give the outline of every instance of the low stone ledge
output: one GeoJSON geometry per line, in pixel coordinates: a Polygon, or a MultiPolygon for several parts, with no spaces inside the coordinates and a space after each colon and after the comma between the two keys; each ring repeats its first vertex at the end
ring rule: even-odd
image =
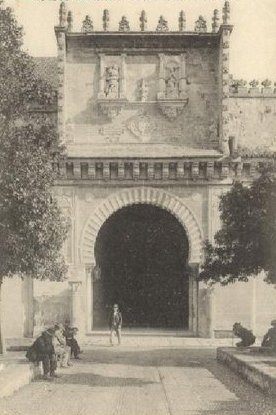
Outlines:
{"type": "Polygon", "coordinates": [[[12,395],[16,391],[22,387],[29,384],[33,380],[40,376],[40,367],[35,365],[31,363],[20,360],[12,363],[8,362],[8,364],[4,365],[0,373],[0,399],[12,395]]]}
{"type": "Polygon", "coordinates": [[[231,348],[217,348],[217,360],[227,366],[249,382],[262,390],[267,394],[276,396],[276,356],[259,351],[261,349],[255,347],[251,348],[237,349],[233,347],[231,348]]]}

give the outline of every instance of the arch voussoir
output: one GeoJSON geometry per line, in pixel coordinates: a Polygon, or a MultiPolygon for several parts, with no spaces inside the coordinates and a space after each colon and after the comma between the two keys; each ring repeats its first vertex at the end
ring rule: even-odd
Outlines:
{"type": "Polygon", "coordinates": [[[98,205],[88,218],[83,230],[80,241],[80,259],[82,263],[88,264],[93,262],[94,248],[99,230],[105,221],[114,213],[123,207],[138,204],[150,204],[166,210],[176,217],[186,231],[189,242],[189,261],[192,263],[199,263],[200,259],[202,242],[202,231],[194,215],[184,202],[176,196],[169,193],[161,189],[139,187],[121,191],[111,195],[98,205]]]}

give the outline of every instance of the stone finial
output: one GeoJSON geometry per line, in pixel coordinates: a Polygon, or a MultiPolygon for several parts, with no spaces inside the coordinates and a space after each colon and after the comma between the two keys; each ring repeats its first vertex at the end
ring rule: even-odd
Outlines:
{"type": "Polygon", "coordinates": [[[213,22],[212,25],[212,32],[215,33],[218,31],[219,25],[219,13],[218,9],[215,9],[213,13],[212,22],[213,22]]]}
{"type": "Polygon", "coordinates": [[[268,88],[271,87],[272,83],[272,81],[268,79],[265,79],[261,84],[264,88],[268,88]]]}
{"type": "Polygon", "coordinates": [[[167,32],[169,30],[168,25],[168,23],[166,19],[161,15],[159,19],[157,27],[156,26],[156,31],[159,32],[167,32]]]}
{"type": "Polygon", "coordinates": [[[59,11],[59,26],[64,27],[66,26],[66,7],[65,2],[61,2],[60,4],[59,11]]]}
{"type": "Polygon", "coordinates": [[[198,19],[195,23],[195,29],[193,29],[197,32],[207,32],[207,25],[206,21],[203,17],[203,16],[200,15],[198,19]]]}
{"type": "Polygon", "coordinates": [[[223,24],[229,24],[230,20],[230,2],[227,0],[226,0],[224,4],[223,11],[223,24]]]}
{"type": "Polygon", "coordinates": [[[140,25],[141,31],[145,31],[147,23],[147,19],[145,11],[143,10],[141,13],[140,20],[139,18],[140,22],[140,25]]]}
{"type": "Polygon", "coordinates": [[[84,21],[83,19],[82,27],[81,31],[84,33],[85,33],[93,32],[93,22],[89,15],[86,15],[84,21]]]}
{"type": "Polygon", "coordinates": [[[109,16],[109,12],[106,8],[103,12],[103,30],[106,31],[108,30],[109,26],[109,20],[110,20],[109,16]]]}
{"type": "Polygon", "coordinates": [[[67,31],[70,32],[73,30],[73,19],[72,12],[70,11],[68,11],[67,18],[67,31]]]}
{"type": "Polygon", "coordinates": [[[184,11],[182,11],[184,10],[180,11],[178,22],[179,22],[179,31],[181,32],[185,31],[186,27],[186,16],[184,11]]]}
{"type": "Polygon", "coordinates": [[[119,31],[122,32],[126,32],[130,31],[130,28],[129,23],[126,17],[124,16],[122,16],[122,18],[120,22],[119,23],[119,31]]]}
{"type": "Polygon", "coordinates": [[[259,84],[259,81],[254,79],[253,80],[249,82],[250,87],[253,88],[257,88],[259,84]]]}

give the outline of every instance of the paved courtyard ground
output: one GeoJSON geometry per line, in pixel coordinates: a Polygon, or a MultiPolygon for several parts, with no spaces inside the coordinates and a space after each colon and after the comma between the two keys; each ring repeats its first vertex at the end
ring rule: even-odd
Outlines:
{"type": "Polygon", "coordinates": [[[0,400],[0,415],[139,415],[267,415],[276,414],[276,399],[265,396],[261,391],[249,385],[224,366],[216,362],[214,348],[167,346],[122,345],[121,347],[110,347],[102,341],[102,344],[88,345],[82,360],[78,361],[73,360],[74,366],[70,368],[58,370],[62,377],[51,382],[39,380],[23,388],[10,397],[0,400]]]}

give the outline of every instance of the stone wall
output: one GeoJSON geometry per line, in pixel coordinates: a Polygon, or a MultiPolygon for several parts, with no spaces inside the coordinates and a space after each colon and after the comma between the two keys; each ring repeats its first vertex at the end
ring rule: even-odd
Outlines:
{"type": "Polygon", "coordinates": [[[4,337],[9,338],[19,338],[23,337],[24,333],[25,309],[23,294],[23,281],[19,278],[15,277],[13,278],[5,278],[3,282],[1,295],[2,299],[2,325],[4,337]]]}
{"type": "Polygon", "coordinates": [[[55,323],[60,322],[64,323],[66,319],[70,319],[71,309],[70,293],[70,288],[67,281],[63,282],[41,281],[34,281],[33,299],[34,305],[34,336],[38,335],[46,328],[53,326],[55,323]]]}
{"type": "MultiPolygon", "coordinates": [[[[182,112],[172,123],[160,110],[156,102],[158,90],[159,59],[157,55],[135,56],[126,56],[125,60],[126,74],[126,88],[125,97],[128,102],[117,117],[110,121],[99,109],[97,104],[100,76],[99,59],[92,50],[82,55],[80,51],[76,59],[73,53],[68,53],[65,69],[65,113],[67,142],[78,144],[139,143],[143,142],[154,143],[179,144],[185,146],[199,148],[213,148],[218,146],[218,98],[217,81],[218,53],[215,48],[191,49],[186,50],[186,69],[188,102],[182,112]],[[148,87],[148,93],[146,102],[141,102],[139,88],[142,79],[146,80],[148,87]]],[[[105,65],[119,62],[120,56],[105,56],[105,65]]]]}
{"type": "Polygon", "coordinates": [[[236,97],[232,96],[229,101],[230,109],[230,136],[234,137],[236,141],[236,146],[241,148],[241,155],[256,155],[256,156],[276,151],[276,95],[265,96],[264,94],[259,93],[259,95],[236,97]]]}
{"type": "Polygon", "coordinates": [[[230,332],[234,323],[239,322],[246,327],[252,329],[255,335],[262,338],[270,326],[271,320],[275,318],[276,302],[276,297],[275,288],[263,281],[263,275],[258,276],[250,278],[248,282],[240,282],[226,286],[227,287],[217,286],[215,288],[214,323],[214,329],[218,332],[230,332]]]}

